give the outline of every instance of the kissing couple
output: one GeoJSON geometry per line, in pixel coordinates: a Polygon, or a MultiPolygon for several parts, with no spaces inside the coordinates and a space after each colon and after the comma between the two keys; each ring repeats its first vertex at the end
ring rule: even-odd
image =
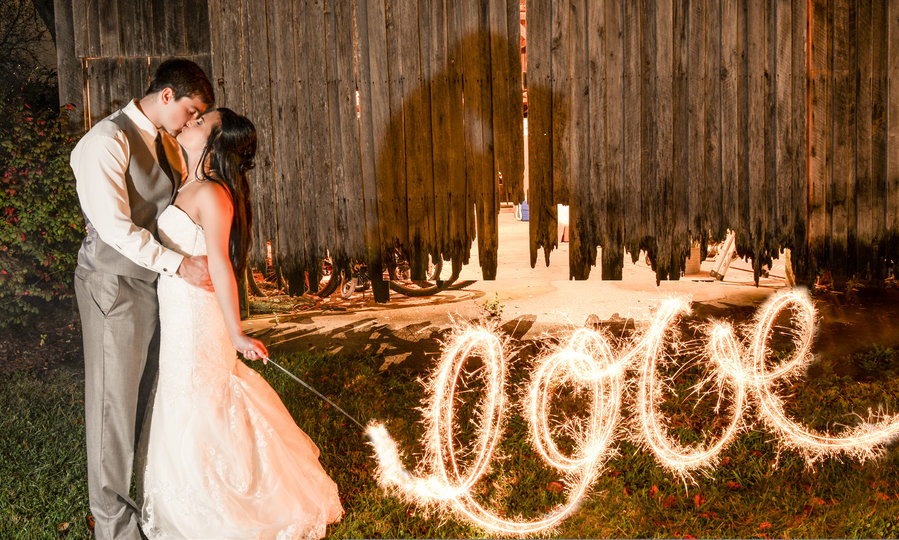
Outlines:
{"type": "Polygon", "coordinates": [[[319,464],[319,449],[294,421],[272,388],[236,356],[239,351],[248,361],[268,358],[264,344],[244,334],[240,325],[236,278],[245,272],[253,213],[246,173],[253,167],[258,138],[252,121],[226,108],[214,108],[213,87],[199,66],[182,58],[161,63],[144,95],[95,124],[70,154],[79,200],[87,225],[75,273],[75,291],[83,329],[85,364],[85,414],[90,505],[99,539],[179,538],[192,539],[318,538],[343,515],[336,485],[319,464]],[[137,477],[139,506],[130,493],[133,472],[137,477]]]}

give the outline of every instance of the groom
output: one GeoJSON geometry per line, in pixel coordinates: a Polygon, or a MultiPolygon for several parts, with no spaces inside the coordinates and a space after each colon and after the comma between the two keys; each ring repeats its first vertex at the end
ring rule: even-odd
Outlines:
{"type": "Polygon", "coordinates": [[[139,539],[139,509],[130,496],[134,451],[158,363],[158,308],[155,282],[159,274],[178,275],[194,286],[211,288],[205,257],[185,257],[160,245],[156,237],[156,219],[173,200],[181,179],[180,150],[173,138],[188,121],[199,116],[214,103],[212,86],[200,67],[185,59],[174,59],[161,63],[144,97],[129,104],[97,123],[79,142],[70,156],[79,199],[87,225],[87,234],[78,253],[78,263],[75,273],[75,291],[82,324],[85,360],[85,413],[90,507],[94,517],[97,539],[139,539]]]}

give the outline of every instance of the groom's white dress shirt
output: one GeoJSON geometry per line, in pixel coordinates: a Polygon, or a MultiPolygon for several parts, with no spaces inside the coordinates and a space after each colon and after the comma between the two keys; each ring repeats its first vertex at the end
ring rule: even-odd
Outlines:
{"type": "MultiPolygon", "coordinates": [[[[161,245],[150,231],[137,226],[132,222],[125,177],[128,169],[130,152],[128,139],[115,123],[104,120],[100,122],[83,137],[72,152],[70,162],[76,178],[76,189],[83,212],[102,240],[139,265],[162,274],[175,275],[183,259],[182,255],[161,245]]],[[[152,154],[156,154],[155,139],[159,131],[137,106],[137,100],[133,100],[125,108],[113,114],[125,114],[138,128],[142,139],[152,154]]],[[[179,162],[177,158],[169,160],[176,175],[183,170],[178,168],[179,162]]],[[[171,137],[164,133],[162,140],[172,146],[171,137]]]]}

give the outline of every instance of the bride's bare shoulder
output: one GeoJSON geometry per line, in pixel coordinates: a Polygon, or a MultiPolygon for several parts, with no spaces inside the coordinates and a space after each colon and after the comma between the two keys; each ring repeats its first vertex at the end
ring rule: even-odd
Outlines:
{"type": "Polygon", "coordinates": [[[213,219],[230,218],[233,212],[233,207],[230,195],[227,189],[219,183],[212,181],[205,181],[200,183],[196,188],[194,197],[195,203],[198,208],[201,220],[207,221],[213,219]]]}

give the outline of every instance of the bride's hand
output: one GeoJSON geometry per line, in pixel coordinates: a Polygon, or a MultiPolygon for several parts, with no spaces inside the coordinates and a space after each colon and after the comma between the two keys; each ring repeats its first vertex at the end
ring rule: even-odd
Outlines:
{"type": "Polygon", "coordinates": [[[258,360],[262,359],[265,364],[268,357],[268,351],[262,342],[258,340],[242,334],[232,337],[232,342],[236,350],[248,360],[258,360]]]}

